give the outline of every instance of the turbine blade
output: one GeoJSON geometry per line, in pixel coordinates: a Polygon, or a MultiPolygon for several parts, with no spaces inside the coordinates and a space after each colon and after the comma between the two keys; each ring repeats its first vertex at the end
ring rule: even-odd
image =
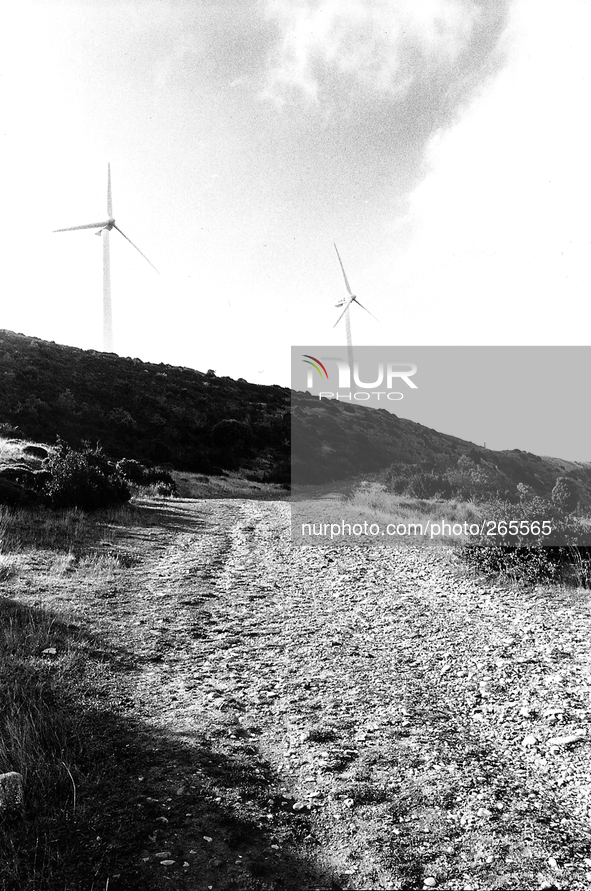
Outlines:
{"type": "Polygon", "coordinates": [[[109,221],[100,222],[89,224],[85,224],[77,226],[64,228],[63,229],[53,230],[53,232],[59,232],[79,230],[83,229],[102,228],[109,225],[109,221]]]}
{"type": "Polygon", "coordinates": [[[158,274],[160,273],[147,257],[125,234],[118,226],[114,224],[113,227],[132,245],[158,274]]]}
{"type": "Polygon", "coordinates": [[[343,317],[349,308],[354,299],[353,296],[347,303],[343,311],[337,320],[337,321],[333,327],[337,327],[336,326],[343,317]]]}
{"type": "Polygon", "coordinates": [[[366,307],[362,305],[356,297],[354,297],[352,301],[356,302],[357,304],[372,316],[375,320],[379,322],[379,321],[366,307]]]}
{"type": "Polygon", "coordinates": [[[112,205],[111,182],[111,178],[110,161],[108,164],[108,173],[107,196],[107,213],[109,218],[112,218],[112,205]]]}
{"type": "Polygon", "coordinates": [[[339,261],[347,290],[350,296],[353,296],[353,293],[349,284],[344,268],[336,243],[333,242],[339,261]]]}

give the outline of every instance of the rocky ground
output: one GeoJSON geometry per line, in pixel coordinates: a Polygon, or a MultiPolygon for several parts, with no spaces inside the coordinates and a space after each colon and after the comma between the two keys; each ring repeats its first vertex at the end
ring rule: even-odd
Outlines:
{"type": "MultiPolygon", "coordinates": [[[[129,851],[119,862],[116,844],[93,888],[206,891],[285,889],[586,889],[591,883],[590,594],[583,592],[518,591],[499,585],[491,587],[463,572],[451,549],[290,547],[289,505],[272,502],[173,499],[140,503],[133,523],[116,529],[117,553],[129,556],[106,584],[52,587],[52,608],[74,610],[80,623],[100,634],[105,656],[95,660],[93,692],[104,732],[113,738],[113,763],[122,804],[105,815],[100,834],[111,833],[129,851]]],[[[47,602],[48,592],[15,579],[3,592],[29,603],[47,602]]]]}

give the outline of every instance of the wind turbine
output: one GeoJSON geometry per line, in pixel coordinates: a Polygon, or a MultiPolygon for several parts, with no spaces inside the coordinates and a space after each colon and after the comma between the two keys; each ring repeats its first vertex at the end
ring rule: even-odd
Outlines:
{"type": "Polygon", "coordinates": [[[154,270],[158,272],[156,268],[146,256],[117,225],[112,213],[111,174],[109,162],[108,167],[107,198],[107,221],[87,224],[55,230],[53,232],[61,232],[85,229],[98,229],[96,235],[102,235],[103,243],[103,347],[106,352],[111,352],[113,348],[111,291],[110,264],[110,253],[109,234],[112,229],[116,229],[144,258],[154,270]]]}
{"type": "Polygon", "coordinates": [[[377,321],[377,319],[367,308],[362,305],[352,291],[347,278],[344,268],[336,243],[333,243],[336,251],[349,297],[343,299],[336,304],[337,307],[346,306],[333,327],[335,327],[345,315],[348,356],[348,361],[351,377],[351,386],[353,386],[353,375],[354,365],[350,315],[350,309],[353,302],[354,302],[371,315],[377,321]]]}

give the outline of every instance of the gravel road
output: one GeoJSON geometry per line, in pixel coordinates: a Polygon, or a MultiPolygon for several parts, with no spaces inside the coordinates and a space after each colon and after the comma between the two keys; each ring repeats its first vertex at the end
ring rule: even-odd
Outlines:
{"type": "Polygon", "coordinates": [[[134,877],[114,876],[110,888],[246,889],[587,888],[591,882],[591,859],[589,702],[591,675],[588,638],[590,599],[586,592],[518,592],[505,585],[490,586],[461,570],[451,549],[290,547],[289,504],[235,500],[196,501],[173,499],[141,504],[142,522],[118,532],[118,546],[138,556],[136,565],[120,572],[111,597],[101,600],[95,619],[113,646],[124,648],[134,669],[111,679],[143,733],[143,765],[130,764],[129,790],[146,820],[146,830],[134,877]]]}

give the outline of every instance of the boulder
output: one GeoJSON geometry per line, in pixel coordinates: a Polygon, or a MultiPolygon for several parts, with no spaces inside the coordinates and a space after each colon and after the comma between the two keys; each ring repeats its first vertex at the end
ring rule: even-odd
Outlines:
{"type": "Polygon", "coordinates": [[[31,468],[25,463],[9,463],[5,464],[0,464],[0,476],[10,479],[14,479],[21,471],[27,472],[31,472],[31,468]]]}
{"type": "Polygon", "coordinates": [[[26,498],[26,490],[20,485],[0,475],[0,504],[12,506],[22,503],[26,498]]]}
{"type": "Polygon", "coordinates": [[[0,475],[0,504],[10,506],[25,506],[31,504],[37,503],[38,499],[36,493],[26,488],[18,483],[0,475]]]}
{"type": "Polygon", "coordinates": [[[30,456],[42,459],[48,458],[49,454],[48,450],[40,446],[29,445],[23,448],[23,453],[30,456]]]}
{"type": "Polygon", "coordinates": [[[18,484],[27,489],[37,492],[41,491],[43,486],[51,477],[51,472],[45,469],[36,470],[26,466],[16,464],[12,465],[0,465],[0,480],[6,480],[18,484]]]}

